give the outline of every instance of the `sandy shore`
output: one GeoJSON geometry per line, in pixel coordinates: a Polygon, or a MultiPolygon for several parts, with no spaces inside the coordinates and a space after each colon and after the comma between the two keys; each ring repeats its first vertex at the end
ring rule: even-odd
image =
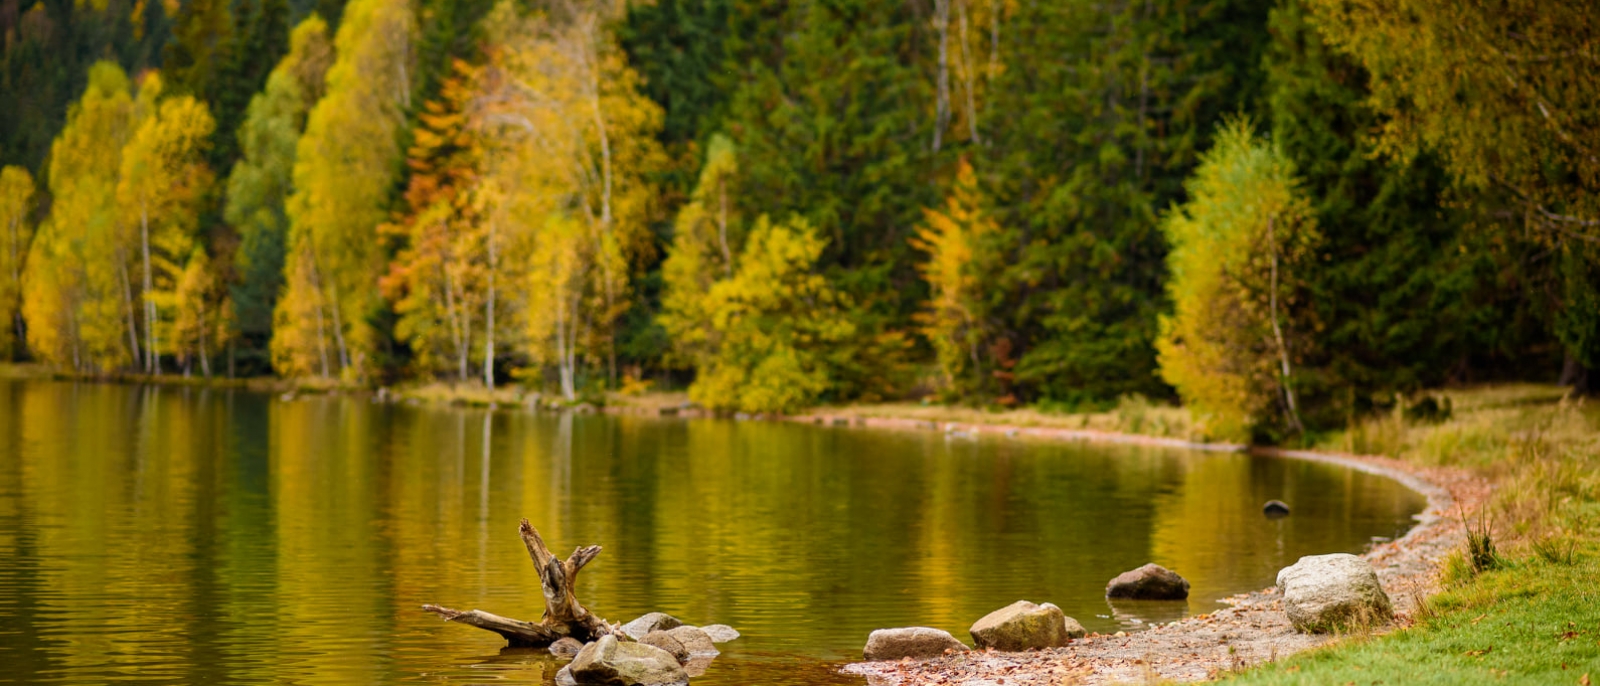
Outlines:
{"type": "MultiPolygon", "coordinates": [[[[1224,672],[1274,660],[1335,641],[1336,637],[1299,634],[1291,628],[1275,587],[1224,599],[1227,608],[1130,634],[1090,635],[1063,648],[1019,653],[976,651],[923,661],[850,663],[843,671],[866,677],[873,686],[941,684],[970,686],[1096,684],[1165,680],[1190,682],[1213,679],[1224,672]]],[[[1428,498],[1417,525],[1401,538],[1374,546],[1365,553],[1397,608],[1396,626],[1406,626],[1417,601],[1432,592],[1439,562],[1463,543],[1462,514],[1474,512],[1488,499],[1490,484],[1464,470],[1420,467],[1388,458],[1270,449],[1248,449],[1253,453],[1286,459],[1307,459],[1342,465],[1396,479],[1428,498]]],[[[1191,443],[1182,440],[1082,430],[994,425],[952,424],[889,418],[837,418],[817,415],[792,418],[797,422],[943,431],[949,433],[982,433],[1222,451],[1244,451],[1243,445],[1191,443]]]]}

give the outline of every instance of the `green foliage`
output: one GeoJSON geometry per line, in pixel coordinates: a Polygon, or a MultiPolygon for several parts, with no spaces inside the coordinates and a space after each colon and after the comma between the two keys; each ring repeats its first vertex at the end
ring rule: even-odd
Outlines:
{"type": "Polygon", "coordinates": [[[775,224],[762,217],[752,226],[733,275],[712,285],[707,295],[713,353],[689,392],[693,401],[715,409],[749,412],[794,412],[813,404],[829,387],[835,346],[857,333],[847,314],[844,300],[814,268],[823,251],[824,242],[803,219],[775,224]]]}
{"type": "MultiPolygon", "coordinates": [[[[1438,156],[1462,192],[1510,206],[1510,222],[1498,221],[1502,240],[1516,240],[1528,234],[1571,255],[1569,244],[1592,244],[1600,233],[1600,159],[1591,148],[1600,132],[1600,123],[1591,114],[1600,104],[1600,70],[1593,69],[1595,28],[1600,21],[1600,6],[1581,0],[1466,4],[1444,0],[1409,0],[1393,3],[1350,3],[1333,0],[1307,2],[1328,41],[1372,73],[1368,103],[1382,117],[1377,150],[1406,161],[1427,150],[1438,156]]],[[[1592,340],[1579,332],[1593,326],[1585,295],[1588,269],[1568,258],[1534,267],[1565,283],[1552,289],[1566,294],[1555,303],[1566,310],[1554,325],[1572,358],[1593,358],[1593,351],[1572,347],[1592,340]]]]}
{"type": "Polygon", "coordinates": [[[994,176],[996,220],[1019,235],[1003,284],[1011,291],[1003,311],[1010,313],[1020,359],[1015,371],[1018,384],[1031,395],[1065,402],[1106,401],[1130,392],[1163,397],[1170,393],[1156,374],[1154,350],[1158,314],[1164,310],[1165,242],[1157,227],[1159,212],[1183,197],[1183,184],[1224,113],[1253,109],[1260,82],[1259,59],[1269,34],[1260,30],[1271,3],[1264,0],[1210,0],[1203,2],[1122,3],[1021,3],[1005,14],[991,98],[980,128],[990,145],[977,167],[994,176]]]}
{"type": "MultiPolygon", "coordinates": [[[[250,360],[257,359],[271,337],[273,312],[284,281],[288,220],[284,204],[291,191],[297,141],[304,126],[306,115],[323,90],[323,77],[333,55],[325,21],[313,14],[293,30],[290,50],[268,78],[265,90],[252,98],[236,138],[243,156],[229,175],[224,219],[239,234],[240,242],[233,259],[238,280],[230,286],[236,324],[250,360]]],[[[267,371],[265,363],[248,365],[252,371],[267,371]]]]}
{"type": "Polygon", "coordinates": [[[1310,302],[1319,344],[1304,363],[1312,371],[1303,388],[1310,423],[1335,427],[1397,392],[1405,393],[1463,378],[1463,370],[1487,366],[1513,372],[1512,359],[1537,365],[1541,359],[1524,352],[1540,335],[1530,307],[1524,256],[1515,244],[1495,246],[1481,230],[1470,229],[1471,208],[1441,204],[1441,195],[1448,191],[1448,176],[1426,155],[1404,164],[1379,158],[1368,135],[1382,120],[1365,101],[1367,74],[1359,64],[1328,47],[1312,27],[1302,0],[1293,0],[1274,9],[1271,19],[1273,42],[1264,63],[1270,124],[1276,141],[1295,165],[1324,237],[1319,263],[1309,273],[1310,302]]]}
{"type": "Polygon", "coordinates": [[[69,105],[77,101],[85,89],[92,64],[103,59],[117,64],[131,74],[160,65],[161,47],[168,41],[171,21],[160,2],[137,2],[130,0],[35,0],[6,4],[0,16],[0,104],[0,165],[20,165],[44,179],[46,157],[56,136],[67,121],[69,105]]]}
{"type": "Polygon", "coordinates": [[[239,128],[246,119],[248,106],[267,81],[273,68],[290,48],[289,6],[287,0],[243,0],[236,9],[233,27],[219,65],[215,84],[210,95],[210,104],[218,123],[212,147],[211,162],[215,169],[228,169],[242,153],[238,139],[239,128]]]}
{"type": "Polygon", "coordinates": [[[1171,244],[1169,293],[1174,303],[1174,315],[1162,319],[1162,335],[1156,344],[1162,377],[1177,388],[1185,403],[1204,417],[1212,436],[1232,440],[1247,440],[1258,424],[1269,419],[1269,410],[1276,404],[1290,427],[1299,429],[1291,378],[1291,360],[1301,354],[1307,340],[1305,319],[1298,305],[1304,271],[1312,261],[1318,237],[1310,208],[1297,187],[1293,166],[1276,146],[1259,140],[1247,118],[1226,123],[1188,185],[1190,199],[1167,217],[1161,226],[1171,244]]]}
{"type": "Polygon", "coordinates": [[[665,115],[660,139],[668,145],[687,142],[716,130],[728,92],[723,70],[728,58],[724,43],[735,1],[730,0],[658,0],[654,2],[629,3],[624,21],[618,27],[619,40],[643,78],[642,91],[663,108],[665,115]]]}

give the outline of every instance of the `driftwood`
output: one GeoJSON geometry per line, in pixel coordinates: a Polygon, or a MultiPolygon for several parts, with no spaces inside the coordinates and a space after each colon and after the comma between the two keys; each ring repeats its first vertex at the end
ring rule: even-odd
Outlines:
{"type": "Polygon", "coordinates": [[[540,535],[527,519],[521,519],[519,533],[536,567],[543,592],[546,609],[540,622],[536,623],[503,617],[478,610],[462,611],[429,604],[422,607],[448,621],[456,622],[498,633],[512,646],[542,647],[568,636],[586,643],[616,632],[615,627],[584,608],[575,596],[575,583],[578,572],[601,552],[601,546],[596,545],[578,548],[564,561],[551,553],[540,535]]]}

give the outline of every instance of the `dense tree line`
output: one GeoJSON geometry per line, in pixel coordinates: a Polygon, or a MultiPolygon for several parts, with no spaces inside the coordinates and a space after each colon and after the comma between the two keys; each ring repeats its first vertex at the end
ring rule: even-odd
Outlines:
{"type": "Polygon", "coordinates": [[[569,398],[653,379],[687,383],[696,402],[730,411],[789,411],[820,401],[927,395],[976,403],[1094,406],[1128,394],[1182,398],[1221,436],[1280,437],[1338,423],[1424,387],[1505,377],[1555,379],[1585,387],[1600,358],[1600,168],[1593,153],[1600,10],[1578,1],[1470,8],[1443,1],[1239,0],[1023,3],[1012,0],[661,0],[629,3],[522,0],[199,0],[127,4],[8,0],[0,9],[4,40],[0,196],[2,349],[80,372],[270,373],[378,384],[408,378],[539,386],[569,398]]]}

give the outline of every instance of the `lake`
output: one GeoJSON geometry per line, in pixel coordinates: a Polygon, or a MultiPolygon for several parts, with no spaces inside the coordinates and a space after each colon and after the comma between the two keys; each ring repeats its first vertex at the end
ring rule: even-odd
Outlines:
{"type": "Polygon", "coordinates": [[[656,609],[695,624],[726,623],[743,633],[695,684],[861,684],[836,672],[875,628],[922,625],[947,629],[965,642],[972,621],[1018,599],[1055,603],[1092,631],[1114,631],[1215,609],[1219,598],[1272,585],[1277,570],[1306,554],[1362,551],[1373,538],[1400,535],[1426,503],[1421,496],[1388,479],[1333,465],[1222,453],[782,423],[563,414],[376,403],[359,396],[312,396],[291,400],[239,390],[0,380],[0,683],[305,683],[548,681],[559,664],[538,650],[508,649],[496,634],[442,621],[419,609],[426,602],[537,621],[543,598],[515,526],[527,516],[561,556],[586,543],[606,548],[580,575],[578,596],[593,612],[619,623],[656,609]],[[1102,597],[1107,579],[1152,560],[1181,573],[1194,585],[1187,603],[1114,608],[1102,597]],[[1266,520],[1259,506],[1276,497],[1295,508],[1288,519],[1266,520]]]}

